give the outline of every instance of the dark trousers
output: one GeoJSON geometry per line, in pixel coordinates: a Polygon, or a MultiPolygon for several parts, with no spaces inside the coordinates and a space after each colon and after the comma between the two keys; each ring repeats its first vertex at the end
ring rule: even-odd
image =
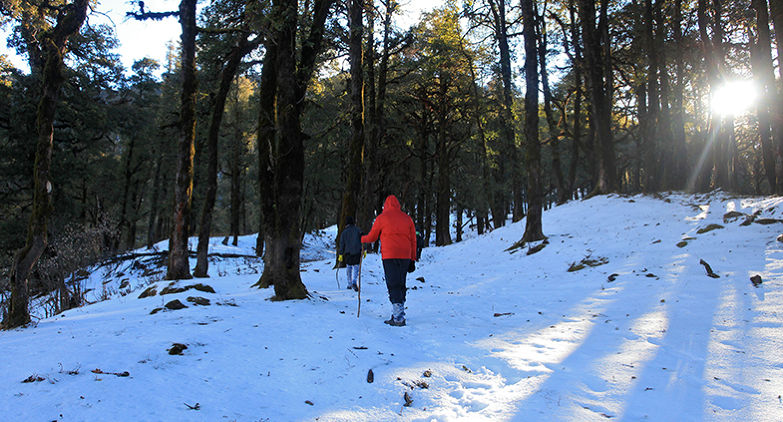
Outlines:
{"type": "Polygon", "coordinates": [[[410,261],[409,259],[383,259],[383,264],[389,297],[391,303],[404,303],[406,298],[406,281],[407,271],[410,261]]]}

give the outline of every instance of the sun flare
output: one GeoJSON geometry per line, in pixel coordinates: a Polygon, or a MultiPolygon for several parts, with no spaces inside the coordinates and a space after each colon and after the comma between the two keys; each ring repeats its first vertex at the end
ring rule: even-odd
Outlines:
{"type": "Polygon", "coordinates": [[[750,110],[755,103],[757,96],[757,91],[755,86],[751,80],[736,80],[734,81],[728,81],[714,89],[711,100],[711,106],[713,111],[719,115],[728,116],[738,116],[750,110]]]}

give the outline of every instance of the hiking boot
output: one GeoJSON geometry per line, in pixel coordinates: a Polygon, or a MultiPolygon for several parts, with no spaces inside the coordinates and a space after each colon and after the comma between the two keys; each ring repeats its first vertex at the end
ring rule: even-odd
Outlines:
{"type": "Polygon", "coordinates": [[[391,326],[404,326],[407,324],[406,323],[405,319],[399,320],[395,320],[393,316],[388,320],[385,320],[384,323],[391,326]]]}

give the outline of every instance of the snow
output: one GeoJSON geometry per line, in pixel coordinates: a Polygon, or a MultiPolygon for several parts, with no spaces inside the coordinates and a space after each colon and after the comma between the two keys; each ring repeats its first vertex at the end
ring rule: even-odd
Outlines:
{"type": "MultiPolygon", "coordinates": [[[[144,289],[154,284],[159,292],[170,283],[131,265],[95,268],[87,281],[93,304],[38,321],[30,327],[0,333],[0,414],[4,420],[46,421],[117,420],[357,421],[638,420],[663,421],[783,421],[783,244],[777,240],[781,223],[741,225],[745,218],[723,222],[728,210],[769,219],[783,218],[783,197],[738,198],[715,192],[710,195],[602,196],[558,206],[543,213],[543,227],[549,243],[539,252],[527,256],[528,247],[506,252],[523,234],[525,220],[454,245],[426,248],[416,271],[408,276],[407,327],[390,327],[381,322],[391,314],[379,256],[369,254],[363,263],[361,316],[357,318],[357,294],[345,289],[345,270],[339,270],[340,290],[332,268],[334,227],[306,238],[301,276],[312,295],[310,300],[271,302],[272,289],[255,289],[263,265],[258,259],[220,259],[210,264],[211,278],[176,282],[182,287],[201,282],[214,287],[215,294],[195,290],[137,299],[144,289]],[[149,313],[175,298],[188,308],[149,313]],[[586,258],[603,264],[569,272],[568,268],[586,258]],[[210,299],[210,306],[198,306],[186,300],[192,295],[210,299]],[[168,355],[173,342],[188,345],[181,355],[168,355]],[[758,273],[764,282],[756,289],[748,279],[758,273]],[[708,278],[702,258],[721,278],[708,278]],[[711,223],[725,227],[697,234],[711,223]],[[375,382],[366,382],[371,368],[375,382]],[[405,392],[413,402],[405,407],[405,392]]],[[[252,255],[256,237],[246,235],[235,248],[213,238],[215,252],[252,255]]]]}

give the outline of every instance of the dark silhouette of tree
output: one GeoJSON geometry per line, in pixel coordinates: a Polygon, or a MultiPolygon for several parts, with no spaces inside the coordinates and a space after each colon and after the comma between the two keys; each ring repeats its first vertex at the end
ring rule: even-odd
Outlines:
{"type": "Polygon", "coordinates": [[[24,247],[16,253],[10,276],[11,295],[7,317],[3,324],[7,328],[14,328],[30,322],[29,306],[28,275],[46,248],[48,240],[47,226],[52,210],[52,187],[50,172],[52,164],[55,113],[64,81],[64,58],[68,50],[69,39],[78,32],[86,18],[89,0],[75,0],[71,3],[65,3],[53,10],[46,4],[35,5],[39,13],[44,15],[54,12],[54,25],[47,24],[47,19],[38,20],[28,13],[33,11],[25,11],[23,19],[30,19],[26,23],[37,27],[38,35],[34,38],[28,38],[27,48],[32,62],[41,66],[31,66],[32,72],[39,72],[41,82],[40,97],[36,113],[36,130],[37,134],[33,178],[34,185],[32,211],[24,247]]]}

